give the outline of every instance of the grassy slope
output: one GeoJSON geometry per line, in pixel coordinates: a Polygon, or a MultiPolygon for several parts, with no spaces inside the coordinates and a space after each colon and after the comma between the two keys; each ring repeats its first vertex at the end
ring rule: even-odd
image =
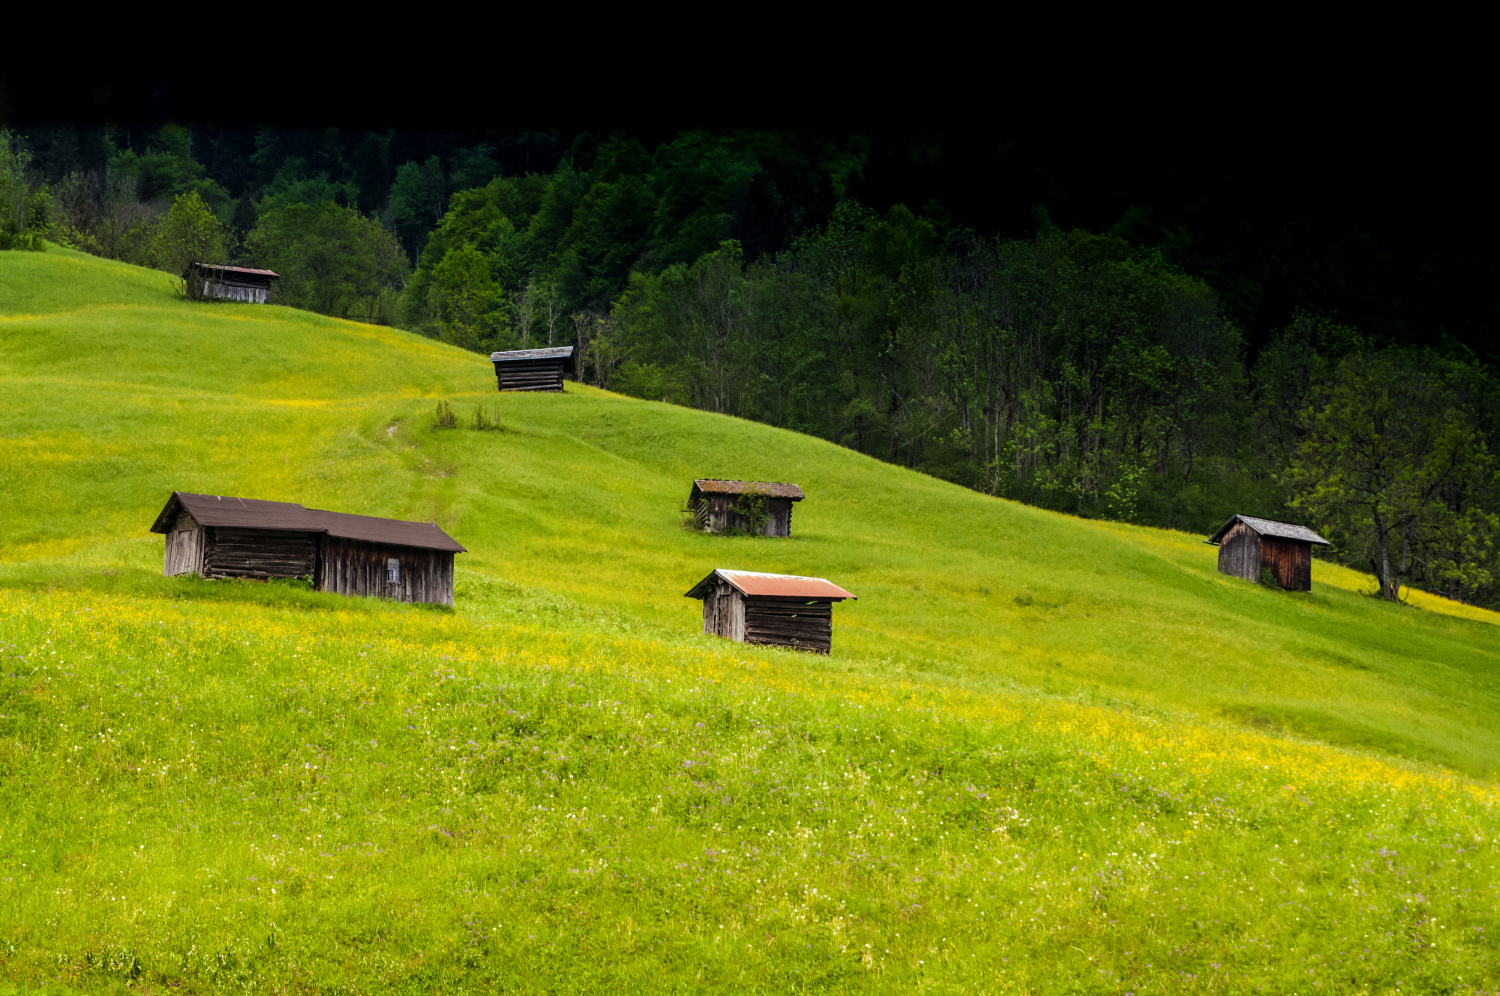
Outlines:
{"type": "MultiPolygon", "coordinates": [[[[1065,949],[1110,952],[1109,979],[1166,978],[1157,964],[1255,883],[1281,882],[1268,840],[1319,839],[1309,872],[1322,921],[1358,931],[1389,917],[1401,889],[1363,906],[1331,875],[1356,837],[1355,808],[1389,806],[1472,839],[1494,837],[1492,774],[1500,767],[1495,616],[1429,601],[1434,613],[1362,598],[1358,575],[1318,563],[1311,595],[1274,593],[1215,574],[1212,549],[1180,534],[1071,519],[970,493],[820,442],[750,423],[571,387],[565,396],[495,396],[484,359],[404,334],[286,310],[175,302],[165,276],[62,252],[0,255],[0,580],[17,590],[0,619],[16,675],[0,724],[12,785],[78,775],[57,710],[103,710],[88,770],[100,786],[72,798],[67,817],[13,795],[0,852],[20,861],[12,840],[79,823],[107,841],[91,903],[118,892],[130,831],[103,832],[99,798],[138,807],[155,834],[168,834],[175,776],[186,780],[207,817],[162,860],[158,880],[203,890],[190,868],[204,853],[227,849],[252,862],[231,809],[266,797],[336,800],[316,825],[345,832],[357,798],[367,820],[354,835],[386,841],[393,865],[368,858],[363,881],[427,861],[435,893],[412,889],[413,906],[475,879],[470,865],[391,828],[458,822],[501,859],[513,888],[544,880],[527,902],[562,889],[568,835],[496,808],[502,795],[569,787],[617,825],[590,836],[590,848],[683,869],[749,844],[711,839],[732,824],[797,833],[862,811],[893,851],[862,867],[854,825],[802,857],[761,850],[742,877],[716,881],[720,904],[684,904],[661,882],[654,914],[624,932],[566,921],[552,954],[590,938],[628,965],[712,965],[712,983],[854,987],[921,976],[979,986],[1044,979],[1065,949]],[[455,615],[159,579],[160,540],[144,531],[171,488],[284,499],[344,510],[435,519],[468,546],[455,615]],[[827,575],[862,596],[836,610],[833,659],[725,646],[695,634],[698,605],[680,594],[714,565],[827,575]],[[789,542],[703,537],[680,529],[675,511],[694,475],[794,479],[808,491],[789,542]],[[350,720],[362,701],[425,701],[439,659],[465,662],[419,745],[377,763],[408,770],[404,793],[369,777],[370,758],[318,747],[351,784],[289,777],[296,752],[362,723],[378,745],[403,736],[402,711],[350,720]],[[1146,864],[1118,874],[1143,881],[1215,874],[1215,896],[1168,914],[1146,888],[1111,910],[1081,884],[1117,873],[1127,840],[1183,842],[1214,804],[1239,814],[1216,823],[1219,850],[1185,851],[1171,876],[1146,864]],[[433,785],[432,750],[471,743],[516,759],[528,744],[563,760],[489,776],[491,808],[469,780],[460,820],[453,789],[433,785]],[[1059,906],[1056,925],[976,933],[983,914],[1008,916],[1048,878],[1077,886],[1079,907],[1059,906]],[[1048,811],[1051,830],[1010,857],[1031,869],[1012,903],[973,866],[1001,862],[996,837],[1026,839],[1010,813],[1048,811]],[[437,397],[499,409],[506,432],[433,432],[425,418],[437,397]],[[921,785],[957,768],[969,790],[993,797],[962,819],[922,811],[921,785]],[[711,933],[725,915],[737,917],[754,957],[707,946],[671,954],[676,926],[711,933]],[[1285,732],[1447,766],[1477,783],[1277,738],[1285,732]],[[591,676],[576,685],[612,708],[583,720],[538,661],[591,676]],[[664,815],[661,800],[709,782],[733,802],[708,825],[704,801],[664,815]],[[1018,963],[941,955],[953,932],[1016,953],[1018,963]],[[128,758],[189,748],[202,759],[175,775],[128,758]],[[208,688],[176,669],[137,673],[175,653],[212,675],[208,688]],[[682,787],[682,765],[697,754],[721,759],[713,776],[682,787]],[[802,928],[808,940],[796,958],[754,938],[802,928]],[[84,670],[46,674],[65,640],[84,670]],[[1305,781],[1301,803],[1279,810],[1282,778],[1305,781]],[[940,896],[923,883],[922,863],[950,869],[940,896]],[[814,913],[807,875],[821,875],[829,908],[814,913]],[[846,738],[852,720],[900,747],[846,738]],[[141,743],[114,751],[111,714],[141,743]],[[759,890],[775,873],[791,884],[774,903],[759,890]],[[622,756],[662,717],[638,764],[622,756]],[[316,644],[322,668],[304,672],[300,643],[316,644]],[[818,801],[831,777],[844,795],[834,808],[818,801]],[[504,716],[531,712],[548,720],[517,729],[504,716]],[[365,646],[386,648],[389,667],[373,668],[365,646]],[[1152,777],[1156,793],[1113,795],[1152,777]],[[499,840],[531,840],[529,859],[499,840]]],[[[131,932],[128,921],[49,945],[27,935],[41,961],[72,958],[80,978],[102,985],[131,932]]],[[[1237,948],[1193,956],[1254,964],[1254,938],[1296,941],[1297,920],[1275,924],[1253,906],[1235,911],[1237,948]]],[[[341,894],[265,912],[257,924],[315,923],[354,898],[341,894]]],[[[588,905],[631,917],[640,898],[627,875],[595,883],[588,905]]],[[[381,975],[351,955],[319,970],[344,979],[432,979],[422,971],[381,975]]],[[[387,940],[409,955],[452,927],[423,918],[387,940]]],[[[468,971],[504,971],[496,927],[468,971]]],[[[63,832],[48,885],[67,879],[78,848],[63,832]]],[[[178,919],[161,909],[153,936],[191,947],[178,919]]],[[[1447,961],[1482,976],[1494,966],[1460,944],[1447,961]]],[[[49,907],[18,902],[5,919],[35,922],[49,907]]],[[[466,772],[510,763],[475,749],[466,772]]],[[[1433,849],[1425,875],[1460,874],[1433,849]]],[[[1421,959],[1387,968],[1399,978],[1433,968],[1421,959]]],[[[1083,961],[1072,978],[1102,984],[1101,968],[1083,961]]],[[[52,916],[76,922],[90,906],[80,900],[52,916]]],[[[1456,877],[1442,914],[1464,908],[1456,877]]],[[[185,980],[213,975],[178,958],[185,980]]],[[[1494,904],[1492,856],[1481,883],[1494,904]]]]}

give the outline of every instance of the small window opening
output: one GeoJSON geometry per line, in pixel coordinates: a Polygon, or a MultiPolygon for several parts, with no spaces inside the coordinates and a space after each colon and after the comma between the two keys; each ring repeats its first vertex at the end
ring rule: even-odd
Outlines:
{"type": "Polygon", "coordinates": [[[395,558],[388,558],[387,564],[388,582],[392,584],[400,583],[400,561],[395,558]]]}

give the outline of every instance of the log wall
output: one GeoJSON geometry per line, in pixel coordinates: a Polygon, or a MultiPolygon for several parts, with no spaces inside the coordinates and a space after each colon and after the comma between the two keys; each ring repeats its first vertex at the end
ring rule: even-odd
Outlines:
{"type": "Polygon", "coordinates": [[[451,606],[453,602],[453,576],[454,556],[452,552],[371,543],[328,536],[323,538],[317,581],[318,589],[348,595],[383,597],[400,601],[433,603],[451,606]],[[389,581],[389,562],[392,558],[399,562],[397,582],[389,581]]]}
{"type": "Polygon", "coordinates": [[[564,371],[564,358],[545,358],[530,360],[501,361],[495,363],[498,389],[502,391],[563,391],[564,371]]]}
{"type": "Polygon", "coordinates": [[[746,599],[745,618],[745,643],[785,646],[795,649],[827,654],[831,652],[831,602],[805,602],[752,596],[746,599]]]}
{"type": "Polygon", "coordinates": [[[316,573],[318,548],[317,534],[291,531],[221,527],[206,528],[202,575],[209,578],[238,577],[265,579],[273,577],[288,578],[311,576],[316,573]]]}

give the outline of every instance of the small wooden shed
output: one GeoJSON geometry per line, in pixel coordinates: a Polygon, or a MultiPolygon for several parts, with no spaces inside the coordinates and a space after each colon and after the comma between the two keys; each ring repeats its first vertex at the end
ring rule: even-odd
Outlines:
{"type": "Polygon", "coordinates": [[[771,537],[789,537],[793,503],[805,499],[805,494],[797,485],[785,483],[711,479],[694,480],[689,499],[690,507],[706,506],[706,532],[720,532],[728,528],[758,532],[771,537]],[[749,514],[756,501],[764,501],[764,520],[757,530],[749,514]]]}
{"type": "Polygon", "coordinates": [[[195,573],[207,578],[312,578],[316,589],[350,595],[385,597],[401,601],[453,605],[454,554],[466,550],[436,525],[304,508],[301,504],[174,492],[150,530],[165,535],[164,573],[167,577],[195,573]]]}
{"type": "Polygon", "coordinates": [[[272,281],[279,279],[279,275],[269,270],[193,262],[184,278],[203,280],[204,296],[250,303],[268,303],[272,281]]]}
{"type": "Polygon", "coordinates": [[[832,603],[857,597],[825,579],[744,571],[717,569],[686,593],[686,597],[703,599],[703,633],[754,644],[774,645],[827,654],[831,652],[831,609],[832,603]]]}
{"type": "Polygon", "coordinates": [[[499,391],[562,391],[565,377],[575,372],[574,346],[494,352],[491,357],[495,369],[499,391]]]}
{"type": "Polygon", "coordinates": [[[1270,570],[1282,588],[1308,592],[1311,587],[1311,545],[1330,545],[1328,541],[1306,527],[1272,520],[1236,514],[1205,542],[1219,546],[1218,569],[1220,573],[1257,582],[1263,569],[1270,570]]]}

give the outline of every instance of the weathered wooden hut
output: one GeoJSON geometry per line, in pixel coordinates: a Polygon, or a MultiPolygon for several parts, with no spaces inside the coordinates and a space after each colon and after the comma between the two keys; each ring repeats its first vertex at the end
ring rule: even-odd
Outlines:
{"type": "Polygon", "coordinates": [[[857,597],[825,579],[818,578],[717,569],[686,593],[686,597],[703,599],[703,633],[748,643],[783,646],[826,654],[831,652],[831,609],[834,602],[857,597]]]}
{"type": "Polygon", "coordinates": [[[562,391],[565,377],[575,372],[574,346],[494,352],[491,357],[495,369],[499,391],[562,391]]]}
{"type": "Polygon", "coordinates": [[[207,578],[281,578],[312,577],[316,589],[350,595],[377,596],[403,601],[453,605],[454,554],[467,551],[436,525],[311,509],[300,504],[174,492],[150,530],[165,534],[164,573],[167,577],[195,573],[207,578]]]}
{"type": "Polygon", "coordinates": [[[1263,569],[1270,570],[1282,588],[1301,591],[1311,590],[1311,545],[1330,545],[1328,541],[1306,527],[1272,520],[1236,514],[1205,542],[1219,546],[1218,569],[1220,573],[1257,582],[1263,569]]]}
{"type": "Polygon", "coordinates": [[[805,494],[797,485],[788,483],[709,479],[694,480],[689,499],[689,507],[704,509],[703,525],[707,532],[718,532],[731,528],[760,533],[773,537],[789,537],[793,503],[805,499],[805,494]]]}
{"type": "Polygon", "coordinates": [[[279,275],[269,270],[193,262],[183,279],[202,281],[204,296],[254,303],[267,303],[273,281],[279,279],[279,275]]]}

